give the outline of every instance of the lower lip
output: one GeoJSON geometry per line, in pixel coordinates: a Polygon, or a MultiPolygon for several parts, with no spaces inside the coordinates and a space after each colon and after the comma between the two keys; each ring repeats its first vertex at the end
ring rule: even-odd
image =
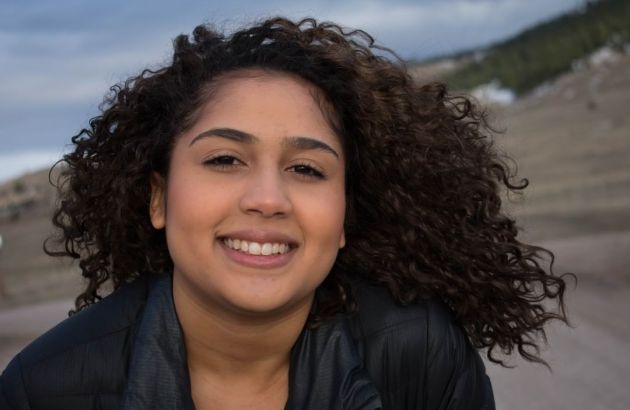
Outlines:
{"type": "Polygon", "coordinates": [[[261,255],[253,255],[238,251],[235,250],[229,247],[221,240],[219,240],[220,245],[230,259],[235,262],[241,265],[254,268],[269,269],[278,268],[288,264],[292,258],[297,248],[293,248],[288,252],[283,254],[261,255]]]}

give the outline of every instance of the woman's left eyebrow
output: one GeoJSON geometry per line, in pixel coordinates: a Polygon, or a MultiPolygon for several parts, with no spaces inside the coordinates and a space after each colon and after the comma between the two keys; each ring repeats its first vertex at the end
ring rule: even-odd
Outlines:
{"type": "MultiPolygon", "coordinates": [[[[193,138],[189,145],[191,146],[200,139],[211,137],[219,137],[229,139],[237,142],[251,144],[259,141],[259,138],[246,132],[240,130],[229,128],[214,128],[203,132],[193,138]]],[[[320,140],[315,138],[300,136],[292,136],[290,137],[285,137],[282,142],[283,145],[301,150],[320,150],[331,153],[333,155],[337,158],[339,158],[339,154],[332,147],[320,140]]]]}
{"type": "Polygon", "coordinates": [[[339,159],[338,153],[331,147],[327,144],[317,139],[306,137],[294,136],[292,137],[286,137],[283,141],[283,145],[292,147],[301,150],[322,150],[330,153],[339,159]]]}

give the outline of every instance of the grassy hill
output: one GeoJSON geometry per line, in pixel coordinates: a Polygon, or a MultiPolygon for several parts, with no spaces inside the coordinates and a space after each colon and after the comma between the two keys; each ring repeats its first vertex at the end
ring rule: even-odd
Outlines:
{"type": "Polygon", "coordinates": [[[570,70],[575,63],[602,47],[607,45],[617,49],[625,47],[630,43],[630,0],[601,0],[588,2],[582,8],[535,26],[512,38],[482,49],[473,50],[444,58],[460,62],[457,69],[445,71],[441,79],[447,83],[451,89],[468,90],[496,79],[504,87],[511,89],[518,95],[522,95],[541,84],[549,81],[570,70]]]}

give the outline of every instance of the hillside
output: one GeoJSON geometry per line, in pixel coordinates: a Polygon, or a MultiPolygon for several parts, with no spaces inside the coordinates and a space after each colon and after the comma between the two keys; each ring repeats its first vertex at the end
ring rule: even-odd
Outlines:
{"type": "MultiPolygon", "coordinates": [[[[509,89],[517,95],[522,96],[542,84],[551,81],[579,65],[581,61],[597,50],[605,46],[621,51],[630,44],[630,3],[626,0],[602,0],[587,2],[582,8],[535,26],[509,39],[490,46],[433,59],[425,64],[433,67],[445,62],[452,69],[442,70],[439,74],[439,79],[446,82],[452,90],[468,90],[494,81],[502,87],[509,89]]],[[[422,63],[414,70],[422,70],[422,63]]]]}
{"type": "Polygon", "coordinates": [[[51,218],[55,200],[55,191],[48,181],[48,169],[37,171],[0,184],[0,234],[3,238],[0,250],[0,307],[52,299],[74,295],[80,284],[77,280],[78,273],[68,262],[50,257],[43,252],[43,241],[53,233],[51,218]]]}
{"type": "Polygon", "coordinates": [[[627,108],[630,103],[630,54],[624,54],[597,66],[564,75],[544,90],[521,99],[510,105],[494,108],[495,124],[507,132],[497,138],[498,146],[516,159],[520,176],[528,178],[531,184],[522,201],[509,205],[526,227],[526,234],[533,238],[544,239],[579,236],[608,231],[622,231],[630,228],[630,121],[627,108]]]}

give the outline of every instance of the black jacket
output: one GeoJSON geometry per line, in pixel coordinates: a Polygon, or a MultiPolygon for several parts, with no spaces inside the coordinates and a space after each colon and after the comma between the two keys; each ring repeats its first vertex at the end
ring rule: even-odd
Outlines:
{"type": "MultiPolygon", "coordinates": [[[[481,359],[447,308],[437,301],[429,300],[407,307],[398,306],[384,288],[363,285],[357,287],[359,314],[350,317],[341,315],[316,329],[303,331],[291,352],[288,409],[485,409],[494,409],[492,390],[481,359]]],[[[13,359],[0,378],[0,409],[30,410],[75,409],[193,409],[183,338],[173,304],[170,275],[157,278],[142,278],[120,289],[107,298],[64,321],[36,340],[13,359]]]]}

